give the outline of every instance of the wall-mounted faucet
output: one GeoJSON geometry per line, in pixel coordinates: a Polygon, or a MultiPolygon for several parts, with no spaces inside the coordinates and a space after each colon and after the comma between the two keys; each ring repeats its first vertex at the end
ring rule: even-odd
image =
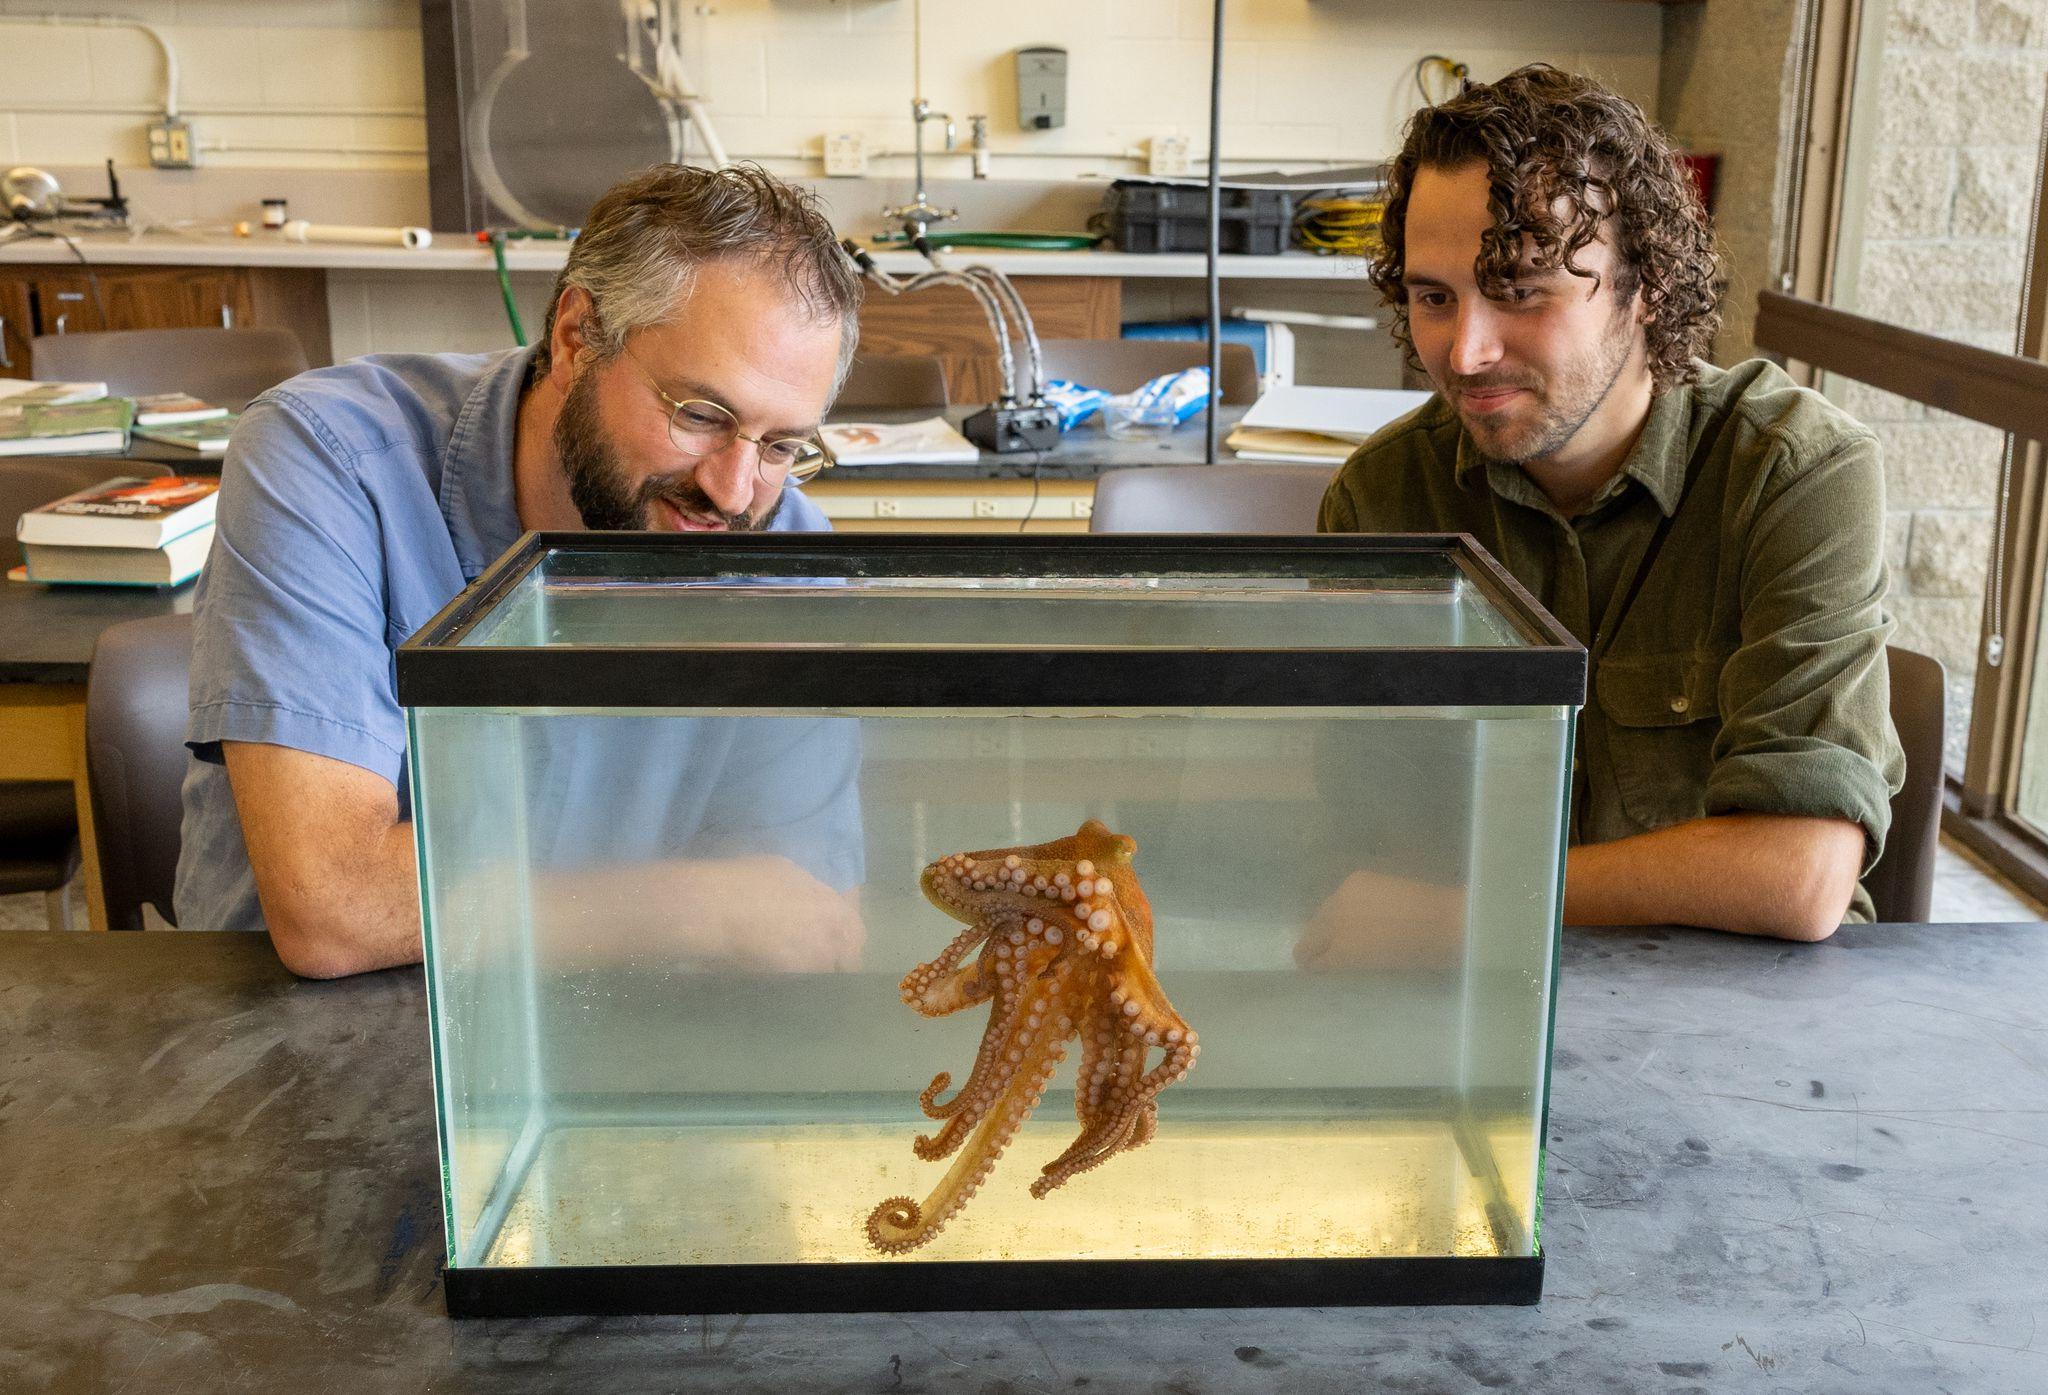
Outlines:
{"type": "Polygon", "coordinates": [[[924,172],[923,125],[928,121],[944,121],[945,150],[955,149],[956,133],[954,121],[949,114],[933,110],[928,100],[919,96],[911,104],[914,134],[915,193],[913,203],[883,209],[883,217],[900,222],[907,236],[914,241],[923,237],[931,223],[957,218],[957,210],[934,207],[929,201],[924,172]]]}

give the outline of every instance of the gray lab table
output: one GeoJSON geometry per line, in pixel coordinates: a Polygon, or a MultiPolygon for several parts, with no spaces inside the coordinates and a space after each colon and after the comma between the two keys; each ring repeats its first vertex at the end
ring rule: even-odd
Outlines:
{"type": "Polygon", "coordinates": [[[191,611],[196,582],[166,589],[76,585],[48,586],[0,579],[0,685],[29,684],[85,684],[93,651],[102,630],[123,621],[191,611]]]}
{"type": "Polygon", "coordinates": [[[258,936],[26,934],[0,936],[0,1382],[5,1391],[870,1391],[1467,1392],[2042,1392],[2048,1381],[2048,926],[1855,927],[1814,948],[1677,931],[1570,932],[1559,1000],[1545,1228],[1547,1292],[1537,1308],[1053,1312],[450,1322],[436,1281],[443,1244],[420,973],[399,970],[326,985],[293,981],[258,936]]]}
{"type": "MultiPolygon", "coordinates": [[[[1166,435],[1122,440],[1111,436],[1093,419],[1063,434],[1053,450],[999,455],[983,451],[978,462],[949,464],[880,464],[837,467],[823,477],[838,485],[864,481],[1026,479],[1094,479],[1109,470],[1139,466],[1202,463],[1206,442],[1204,416],[1199,413],[1166,435]]],[[[903,423],[943,414],[957,430],[976,407],[951,407],[944,409],[848,409],[831,412],[828,419],[840,422],[865,421],[903,423]]],[[[1222,442],[1249,408],[1225,405],[1219,409],[1219,459],[1230,464],[1236,457],[1222,442]]]]}

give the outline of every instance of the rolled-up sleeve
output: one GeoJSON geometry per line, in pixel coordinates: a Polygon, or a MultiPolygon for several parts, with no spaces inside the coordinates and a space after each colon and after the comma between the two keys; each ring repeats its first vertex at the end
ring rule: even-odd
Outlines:
{"type": "Polygon", "coordinates": [[[1877,442],[1867,435],[1851,435],[1825,454],[1794,466],[1785,450],[1765,473],[1740,563],[1741,643],[1722,668],[1718,693],[1722,716],[1705,801],[1708,814],[1742,811],[1842,818],[1860,824],[1866,832],[1865,872],[1880,854],[1889,823],[1891,797],[1903,784],[1904,759],[1890,719],[1886,644],[1893,626],[1884,609],[1886,586],[1883,479],[1877,442]]]}
{"type": "Polygon", "coordinates": [[[294,411],[285,395],[259,400],[238,424],[223,468],[217,530],[197,603],[188,745],[200,759],[219,762],[222,741],[274,744],[342,760],[398,782],[403,768],[406,728],[395,697],[378,517],[345,449],[315,421],[294,411]]]}

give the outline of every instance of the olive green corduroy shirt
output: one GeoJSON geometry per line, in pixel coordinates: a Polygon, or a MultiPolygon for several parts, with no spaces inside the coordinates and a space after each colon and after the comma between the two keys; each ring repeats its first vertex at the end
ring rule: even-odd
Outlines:
{"type": "MultiPolygon", "coordinates": [[[[1573,519],[1563,516],[1519,466],[1483,459],[1440,396],[1374,434],[1343,465],[1320,506],[1320,531],[1469,532],[1590,651],[1589,691],[1574,763],[1571,841],[1608,841],[1709,814],[1739,811],[1842,817],[1867,831],[1865,873],[1880,852],[1905,763],[1889,718],[1883,476],[1874,434],[1770,363],[1757,359],[1725,371],[1701,364],[1701,381],[1659,394],[1620,474],[1573,519]],[[1614,614],[1662,517],[1678,512],[1626,615],[1614,614]]],[[[1859,886],[1847,918],[1868,921],[1871,902],[1859,886]]]]}

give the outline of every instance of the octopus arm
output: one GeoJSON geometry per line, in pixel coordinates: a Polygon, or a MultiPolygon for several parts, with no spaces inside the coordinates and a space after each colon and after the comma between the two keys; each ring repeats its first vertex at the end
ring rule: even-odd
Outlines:
{"type": "Polygon", "coordinates": [[[1032,1043],[1026,1059],[999,1100],[972,1132],[972,1138],[922,1204],[905,1195],[889,1198],[875,1207],[867,1220],[867,1235],[872,1247],[885,1254],[902,1254],[929,1242],[975,1193],[1039,1098],[1065,1053],[1064,1043],[1051,1033],[1044,1033],[1032,1043]]]}
{"type": "Polygon", "coordinates": [[[1087,1030],[1097,1059],[1077,1080],[1077,1110],[1085,1127],[1073,1144],[1044,1168],[1031,1190],[1040,1198],[1077,1174],[1099,1165],[1116,1153],[1145,1144],[1156,1131],[1156,1095],[1188,1072],[1199,1053],[1195,1035],[1173,1009],[1147,965],[1135,955],[1119,968],[1106,1010],[1090,1020],[1087,1030]],[[1160,1064],[1147,1072],[1144,1064],[1155,1046],[1164,1053],[1160,1064]]]}
{"type": "Polygon", "coordinates": [[[953,1152],[1011,1085],[1026,1060],[1035,1038],[1059,1035],[1054,1014],[1064,980],[1057,951],[1041,944],[1016,957],[1007,973],[990,967],[989,978],[1001,983],[1000,1000],[983,1037],[971,1075],[951,1102],[936,1104],[945,1075],[935,1079],[920,1100],[928,1117],[947,1120],[936,1135],[918,1137],[912,1147],[918,1156],[930,1162],[953,1152]]]}
{"type": "Polygon", "coordinates": [[[962,966],[962,960],[996,928],[992,923],[983,923],[960,933],[939,956],[912,969],[899,984],[902,1001],[924,1016],[942,1016],[988,1001],[995,991],[995,977],[983,974],[981,961],[962,966]]]}

